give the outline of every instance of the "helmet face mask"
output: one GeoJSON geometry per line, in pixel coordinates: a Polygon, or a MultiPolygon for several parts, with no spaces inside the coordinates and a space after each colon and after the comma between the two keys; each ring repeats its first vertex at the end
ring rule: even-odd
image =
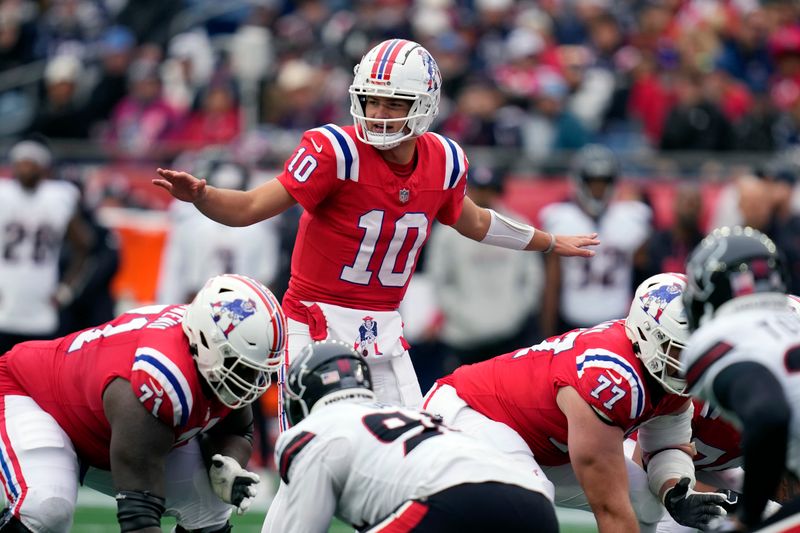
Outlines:
{"type": "Polygon", "coordinates": [[[438,111],[441,86],[441,75],[435,61],[425,48],[414,42],[400,39],[393,39],[382,42],[367,52],[354,70],[354,79],[349,91],[351,98],[350,112],[353,117],[358,140],[382,150],[392,149],[404,141],[424,134],[430,127],[438,111]],[[367,101],[370,97],[406,100],[411,103],[406,116],[394,118],[367,117],[367,101]]]}
{"type": "Polygon", "coordinates": [[[283,388],[284,404],[289,424],[294,426],[317,409],[333,403],[351,401],[375,401],[369,367],[362,357],[350,346],[340,341],[327,340],[312,343],[306,346],[291,364],[283,388]]]}
{"type": "Polygon", "coordinates": [[[628,337],[635,346],[637,355],[653,378],[657,380],[668,393],[685,395],[686,381],[679,376],[683,369],[680,359],[680,353],[685,348],[689,333],[681,296],[686,286],[686,277],[680,274],[668,273],[652,276],[639,285],[634,296],[625,324],[628,337]]]}
{"type": "Polygon", "coordinates": [[[605,210],[614,195],[617,179],[620,173],[619,162],[615,154],[607,147],[597,144],[591,144],[583,147],[576,155],[573,164],[573,179],[577,200],[588,214],[594,217],[600,216],[605,210]]]}
{"type": "Polygon", "coordinates": [[[191,347],[198,371],[203,377],[207,385],[220,402],[233,409],[240,408],[253,402],[265,392],[271,383],[271,374],[280,368],[284,359],[286,320],[282,310],[276,299],[268,289],[259,283],[244,276],[226,274],[211,278],[187,307],[182,325],[191,347]]]}
{"type": "Polygon", "coordinates": [[[737,227],[717,228],[701,242],[692,253],[687,263],[688,284],[683,296],[690,330],[695,330],[713,318],[723,306],[729,307],[728,302],[737,300],[750,306],[786,304],[785,298],[773,298],[777,294],[784,294],[788,285],[788,277],[782,257],[773,242],[766,236],[751,227],[737,227]]]}

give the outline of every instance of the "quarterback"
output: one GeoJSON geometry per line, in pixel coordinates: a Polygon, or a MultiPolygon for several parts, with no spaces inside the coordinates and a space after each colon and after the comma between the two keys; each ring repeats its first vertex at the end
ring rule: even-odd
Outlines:
{"type": "Polygon", "coordinates": [[[276,299],[265,287],[244,276],[226,275],[211,278],[188,306],[152,306],[132,310],[105,324],[50,341],[32,341],[19,344],[0,359],[0,475],[10,505],[0,517],[0,530],[4,533],[69,533],[80,483],[115,496],[121,532],[160,533],[162,514],[177,517],[177,532],[227,533],[232,528],[227,520],[234,506],[243,512],[251,503],[259,476],[244,469],[251,452],[252,413],[249,407],[270,385],[270,375],[282,362],[285,339],[285,318],[276,299]]]}
{"type": "Polygon", "coordinates": [[[244,226],[275,216],[297,203],[304,208],[293,252],[290,282],[283,303],[289,322],[287,355],[290,361],[310,341],[331,338],[352,343],[372,364],[375,394],[382,401],[416,407],[422,396],[403,335],[403,324],[398,308],[415,269],[420,250],[437,220],[473,240],[512,249],[551,252],[558,255],[590,257],[594,253],[584,247],[599,244],[594,235],[565,236],[549,234],[478,206],[464,196],[469,163],[463,149],[453,141],[429,130],[438,111],[442,81],[438,66],[428,51],[417,43],[402,39],[388,39],[368,51],[357,67],[350,90],[353,126],[324,125],[306,132],[279,176],[248,192],[209,187],[204,180],[176,170],[157,169],[160,177],[152,181],[180,200],[191,202],[208,217],[227,225],[244,226]]]}

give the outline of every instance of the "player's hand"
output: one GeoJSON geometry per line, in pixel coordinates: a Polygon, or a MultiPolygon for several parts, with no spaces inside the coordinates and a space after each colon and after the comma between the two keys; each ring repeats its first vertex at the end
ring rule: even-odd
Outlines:
{"type": "Polygon", "coordinates": [[[212,488],[217,496],[225,502],[236,506],[238,514],[243,514],[250,506],[257,493],[257,485],[260,480],[258,475],[241,467],[237,461],[231,457],[215,454],[212,458],[212,465],[209,471],[209,476],[212,488]]]}
{"type": "Polygon", "coordinates": [[[162,177],[153,179],[152,183],[167,190],[171,195],[180,200],[188,202],[195,203],[204,199],[207,192],[205,179],[199,179],[186,172],[177,171],[166,169],[158,168],[157,173],[162,177]]]}
{"type": "Polygon", "coordinates": [[[597,233],[593,233],[586,235],[557,235],[555,245],[552,251],[553,254],[566,257],[574,256],[587,257],[591,257],[595,255],[594,251],[585,247],[599,245],[600,241],[597,238],[597,233]]]}
{"type": "Polygon", "coordinates": [[[689,487],[690,481],[689,477],[684,477],[673,487],[668,490],[664,497],[664,505],[675,521],[682,525],[698,529],[706,529],[711,522],[727,516],[728,511],[733,511],[738,503],[738,496],[734,491],[723,490],[716,492],[696,492],[689,487]]]}

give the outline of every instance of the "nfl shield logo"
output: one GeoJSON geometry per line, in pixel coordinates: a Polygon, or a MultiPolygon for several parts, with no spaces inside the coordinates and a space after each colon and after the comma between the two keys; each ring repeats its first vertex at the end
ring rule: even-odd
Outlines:
{"type": "Polygon", "coordinates": [[[410,190],[404,188],[399,190],[399,199],[401,203],[405,203],[409,201],[410,195],[410,190]]]}

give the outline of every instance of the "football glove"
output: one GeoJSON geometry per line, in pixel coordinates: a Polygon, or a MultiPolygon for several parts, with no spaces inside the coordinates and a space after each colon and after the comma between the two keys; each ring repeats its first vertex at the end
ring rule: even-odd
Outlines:
{"type": "Polygon", "coordinates": [[[738,503],[738,496],[734,491],[722,490],[715,492],[697,492],[689,488],[690,479],[686,476],[665,493],[664,504],[667,510],[676,522],[685,526],[698,529],[705,529],[711,521],[717,518],[726,516],[728,512],[732,512],[738,503]]]}
{"type": "Polygon", "coordinates": [[[231,457],[215,454],[212,458],[212,464],[209,471],[210,482],[214,493],[224,501],[237,507],[237,513],[242,514],[248,509],[257,493],[257,485],[260,480],[258,475],[241,467],[237,461],[231,457]]]}

